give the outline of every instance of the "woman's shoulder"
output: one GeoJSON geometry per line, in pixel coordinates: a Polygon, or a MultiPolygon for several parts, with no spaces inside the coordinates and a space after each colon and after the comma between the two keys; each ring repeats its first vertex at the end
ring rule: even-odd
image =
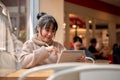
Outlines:
{"type": "Polygon", "coordinates": [[[31,40],[28,40],[22,45],[25,46],[31,46],[35,43],[31,40]]]}
{"type": "Polygon", "coordinates": [[[34,45],[32,41],[30,40],[28,40],[23,44],[22,51],[25,51],[32,52],[33,48],[34,50],[34,45]]]}
{"type": "Polygon", "coordinates": [[[32,44],[34,42],[32,40],[28,40],[23,43],[25,44],[32,44]]]}

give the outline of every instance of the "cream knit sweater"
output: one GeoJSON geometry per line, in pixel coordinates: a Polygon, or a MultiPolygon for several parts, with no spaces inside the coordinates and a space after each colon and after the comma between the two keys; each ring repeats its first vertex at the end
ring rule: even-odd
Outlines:
{"type": "Polygon", "coordinates": [[[50,52],[52,53],[50,55],[49,52],[46,50],[45,45],[47,43],[41,42],[43,41],[38,40],[36,35],[34,35],[34,37],[30,40],[26,41],[23,46],[21,56],[20,54],[19,61],[20,63],[22,68],[29,68],[41,65],[47,64],[56,63],[59,56],[60,53],[61,55],[61,51],[65,49],[64,46],[63,47],[60,43],[53,41],[54,42],[50,45],[52,45],[58,49],[59,51],[57,52],[60,52],[56,55],[55,56],[54,52],[50,52]]]}

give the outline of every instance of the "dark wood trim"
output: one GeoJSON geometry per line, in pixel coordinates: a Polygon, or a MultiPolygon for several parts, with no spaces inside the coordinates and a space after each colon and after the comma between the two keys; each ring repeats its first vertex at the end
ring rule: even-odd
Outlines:
{"type": "Polygon", "coordinates": [[[119,16],[120,16],[120,7],[112,5],[113,4],[109,4],[99,0],[66,0],[64,1],[68,2],[78,5],[90,8],[97,10],[98,10],[112,14],[119,16]]]}

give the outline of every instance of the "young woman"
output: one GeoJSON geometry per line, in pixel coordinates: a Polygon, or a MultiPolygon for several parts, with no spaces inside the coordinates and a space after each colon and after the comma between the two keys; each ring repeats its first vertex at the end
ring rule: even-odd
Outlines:
{"type": "Polygon", "coordinates": [[[58,25],[56,21],[53,16],[45,14],[41,14],[41,17],[39,18],[36,30],[36,34],[34,35],[32,39],[25,42],[22,49],[22,53],[20,57],[19,56],[19,61],[21,65],[22,68],[29,68],[39,65],[54,63],[56,63],[58,58],[58,54],[59,55],[61,51],[65,49],[64,46],[57,42],[56,42],[53,40],[55,36],[56,32],[58,28],[58,25]]]}
{"type": "MultiPolygon", "coordinates": [[[[22,49],[22,53],[19,59],[20,64],[21,62],[21,67],[24,68],[29,68],[41,65],[47,64],[56,63],[58,58],[61,53],[61,51],[65,49],[64,46],[57,42],[53,40],[55,36],[56,32],[58,28],[58,25],[56,21],[53,16],[45,14],[42,13],[41,15],[39,14],[38,22],[36,30],[36,34],[34,35],[32,39],[25,42],[22,49]]],[[[79,59],[80,62],[85,60],[85,58],[83,57],[79,59]]]]}

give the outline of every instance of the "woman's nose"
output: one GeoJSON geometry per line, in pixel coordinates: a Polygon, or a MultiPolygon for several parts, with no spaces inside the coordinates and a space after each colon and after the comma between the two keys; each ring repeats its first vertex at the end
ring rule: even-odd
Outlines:
{"type": "Polygon", "coordinates": [[[50,31],[49,33],[48,31],[48,35],[52,35],[54,33],[50,31]]]}

